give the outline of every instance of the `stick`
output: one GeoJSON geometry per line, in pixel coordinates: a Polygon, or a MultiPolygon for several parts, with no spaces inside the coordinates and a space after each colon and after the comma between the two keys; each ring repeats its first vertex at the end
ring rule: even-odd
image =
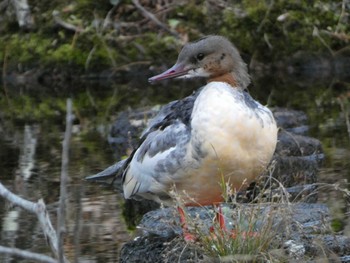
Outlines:
{"type": "Polygon", "coordinates": [[[179,35],[175,32],[171,30],[165,25],[157,19],[155,15],[154,15],[148,11],[140,4],[138,0],[132,0],[132,2],[135,6],[142,14],[142,15],[151,20],[157,25],[172,35],[178,38],[179,38],[179,35]]]}
{"type": "Polygon", "coordinates": [[[57,243],[58,251],[59,262],[65,262],[63,241],[66,230],[65,224],[66,210],[67,188],[68,174],[69,152],[69,147],[72,131],[72,123],[74,117],[72,113],[72,100],[67,98],[67,104],[66,106],[67,110],[66,115],[66,127],[65,132],[62,149],[61,179],[60,186],[60,195],[58,213],[57,229],[58,237],[57,243]]]}
{"type": "Polygon", "coordinates": [[[50,245],[51,249],[56,256],[58,255],[57,251],[57,236],[55,231],[50,220],[46,207],[42,199],[41,199],[36,203],[26,200],[16,195],[11,192],[0,183],[0,195],[6,199],[10,202],[32,213],[36,214],[37,217],[41,225],[42,230],[47,238],[50,245]]]}
{"type": "Polygon", "coordinates": [[[64,28],[68,30],[73,31],[80,33],[84,31],[83,29],[74,25],[68,23],[64,21],[63,20],[59,15],[60,14],[59,11],[55,10],[52,13],[53,18],[56,23],[64,28]]]}
{"type": "Polygon", "coordinates": [[[58,262],[54,259],[48,256],[41,254],[31,252],[14,248],[10,248],[2,246],[0,246],[0,254],[7,254],[20,257],[31,260],[35,260],[37,262],[52,263],[56,263],[58,262]]]}
{"type": "MultiPolygon", "coordinates": [[[[64,257],[63,242],[63,238],[65,231],[65,201],[67,196],[66,187],[68,178],[69,144],[71,136],[73,115],[72,112],[72,102],[70,98],[67,102],[66,129],[63,144],[62,157],[61,176],[60,195],[58,215],[58,225],[57,229],[59,238],[57,238],[56,232],[52,225],[45,205],[42,199],[35,203],[22,198],[12,193],[0,183],[0,195],[12,203],[36,215],[47,238],[51,248],[56,257],[59,258],[59,262],[68,263],[68,260],[64,257]]],[[[0,253],[3,252],[3,253],[20,255],[27,258],[27,255],[30,259],[35,253],[25,251],[14,248],[1,247],[0,253]]],[[[51,259],[45,262],[58,262],[50,257],[43,256],[51,259]]]]}

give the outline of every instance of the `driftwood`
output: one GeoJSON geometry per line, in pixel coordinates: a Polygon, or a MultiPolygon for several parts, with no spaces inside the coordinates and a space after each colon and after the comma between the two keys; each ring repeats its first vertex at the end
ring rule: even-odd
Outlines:
{"type": "Polygon", "coordinates": [[[22,208],[36,215],[53,253],[59,261],[48,256],[19,249],[0,246],[0,253],[18,256],[28,259],[34,260],[38,262],[55,262],[70,263],[64,256],[63,243],[63,238],[66,230],[65,225],[65,215],[66,205],[65,205],[67,197],[66,185],[68,180],[68,176],[69,146],[72,130],[73,115],[72,112],[72,102],[70,98],[67,102],[66,129],[63,143],[62,156],[61,176],[60,195],[58,214],[57,234],[52,224],[44,202],[41,198],[38,202],[32,202],[22,198],[11,192],[0,182],[0,195],[13,204],[22,208]]]}
{"type": "Polygon", "coordinates": [[[65,133],[63,142],[62,153],[61,175],[60,182],[60,195],[58,213],[58,220],[57,225],[58,239],[57,243],[58,253],[58,257],[60,262],[65,262],[63,244],[64,239],[64,235],[66,231],[65,223],[66,211],[67,188],[68,174],[69,152],[69,147],[71,138],[72,130],[72,126],[74,117],[72,113],[72,102],[70,98],[67,101],[66,126],[65,133]]]}
{"type": "MultiPolygon", "coordinates": [[[[32,213],[36,214],[39,221],[42,229],[47,239],[53,253],[57,256],[58,254],[58,249],[57,245],[58,245],[56,232],[52,225],[51,221],[44,202],[42,199],[35,203],[22,198],[18,196],[11,192],[0,183],[0,195],[6,199],[10,202],[32,213]]],[[[22,253],[19,253],[19,249],[7,248],[2,247],[0,250],[0,254],[2,252],[8,254],[10,254],[27,257],[29,254],[22,250],[22,253]]],[[[49,258],[53,261],[48,261],[42,260],[42,262],[56,262],[56,260],[52,258],[49,258]]],[[[42,256],[47,257],[47,256],[36,254],[37,257],[42,256]]],[[[30,253],[29,256],[30,256],[36,253],[30,253]]]]}
{"type": "Polygon", "coordinates": [[[32,260],[34,260],[37,262],[54,263],[58,262],[56,260],[48,256],[40,254],[27,251],[15,248],[10,248],[2,246],[0,246],[0,254],[7,254],[24,258],[32,260]]]}

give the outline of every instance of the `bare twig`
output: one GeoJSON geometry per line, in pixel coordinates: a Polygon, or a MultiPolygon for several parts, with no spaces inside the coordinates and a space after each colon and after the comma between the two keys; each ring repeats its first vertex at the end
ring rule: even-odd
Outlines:
{"type": "Polygon", "coordinates": [[[271,11],[274,4],[274,0],[270,0],[269,6],[268,7],[265,13],[265,15],[263,19],[259,25],[257,29],[257,32],[260,32],[267,21],[271,11]]]}
{"type": "Polygon", "coordinates": [[[7,254],[15,256],[20,257],[31,260],[35,260],[35,262],[53,263],[57,263],[58,262],[54,259],[48,256],[41,254],[31,252],[14,248],[10,248],[2,246],[0,246],[0,254],[7,254]]]}
{"type": "Polygon", "coordinates": [[[66,128],[63,143],[62,154],[61,175],[60,190],[60,194],[58,214],[58,221],[57,225],[58,239],[57,243],[58,249],[58,256],[60,262],[65,262],[64,255],[63,241],[66,230],[65,225],[66,206],[67,190],[68,173],[69,153],[69,147],[72,131],[73,114],[72,113],[72,100],[67,98],[67,104],[66,109],[67,107],[66,118],[66,128]]]}
{"type": "Polygon", "coordinates": [[[94,53],[95,53],[96,49],[96,46],[94,46],[90,51],[85,62],[85,69],[88,69],[89,65],[94,53]]]}
{"type": "Polygon", "coordinates": [[[7,81],[5,80],[7,73],[7,65],[9,53],[8,48],[7,46],[4,51],[3,63],[2,74],[2,81],[5,98],[6,98],[7,106],[11,109],[10,101],[8,96],[7,85],[7,81]]]}
{"type": "Polygon", "coordinates": [[[321,42],[329,51],[333,56],[334,54],[334,53],[332,49],[331,48],[321,36],[319,30],[316,26],[314,26],[313,33],[312,33],[314,37],[317,37],[321,42]]]}
{"type": "Polygon", "coordinates": [[[339,18],[335,31],[336,34],[339,33],[341,24],[343,19],[346,14],[346,4],[347,0],[343,0],[342,2],[342,6],[341,13],[339,17],[339,18]]]}
{"type": "MultiPolygon", "coordinates": [[[[97,37],[100,41],[100,42],[107,52],[110,60],[113,67],[113,68],[117,67],[117,64],[115,60],[111,50],[108,45],[106,41],[106,37],[107,36],[103,35],[102,28],[98,26],[95,27],[97,37]]],[[[96,18],[95,18],[96,20],[98,19],[96,18]]],[[[93,50],[95,47],[94,45],[94,47],[93,50]]]]}
{"type": "Polygon", "coordinates": [[[45,235],[47,238],[51,247],[51,249],[56,256],[58,255],[57,242],[57,236],[55,231],[50,220],[46,207],[42,199],[41,199],[36,203],[27,200],[20,197],[16,195],[11,192],[0,183],[0,195],[6,199],[10,202],[32,213],[36,214],[37,217],[40,223],[45,235]]]}
{"type": "Polygon", "coordinates": [[[178,38],[179,38],[179,35],[174,31],[173,31],[167,27],[167,26],[157,19],[155,15],[146,10],[139,2],[138,0],[132,0],[132,2],[135,6],[142,14],[144,16],[152,21],[157,25],[172,35],[178,38]]]}
{"type": "Polygon", "coordinates": [[[342,99],[343,98],[338,98],[338,102],[340,105],[342,111],[344,115],[345,120],[347,128],[347,130],[349,138],[350,140],[350,118],[348,110],[342,99]]]}
{"type": "Polygon", "coordinates": [[[59,15],[60,14],[59,11],[55,10],[52,13],[54,20],[57,24],[68,30],[76,32],[80,32],[79,33],[84,31],[83,29],[74,25],[68,23],[64,21],[63,20],[59,15]]]}
{"type": "Polygon", "coordinates": [[[327,30],[321,30],[320,32],[323,34],[325,34],[331,37],[336,38],[343,41],[349,41],[350,39],[350,35],[344,33],[340,33],[336,32],[334,33],[327,30]]]}
{"type": "Polygon", "coordinates": [[[36,214],[38,209],[37,208],[38,203],[35,203],[27,200],[15,195],[2,185],[0,181],[0,196],[4,197],[6,199],[10,202],[32,213],[36,214]]]}
{"type": "MultiPolygon", "coordinates": [[[[0,183],[0,195],[12,203],[36,215],[47,238],[53,252],[58,259],[59,257],[59,262],[64,263],[68,263],[68,262],[63,253],[63,236],[65,232],[65,202],[67,197],[66,188],[68,177],[68,160],[69,144],[71,136],[73,115],[72,112],[72,103],[71,99],[67,99],[66,131],[63,143],[61,175],[60,198],[58,217],[58,238],[55,230],[52,225],[45,205],[42,199],[35,203],[22,198],[12,193],[0,183]]],[[[0,247],[0,252],[10,254],[21,256],[30,259],[34,259],[38,254],[28,252],[13,248],[0,247]]],[[[57,261],[45,255],[42,260],[36,259],[37,261],[46,262],[57,262],[57,261]]]]}
{"type": "Polygon", "coordinates": [[[103,22],[102,28],[103,30],[107,28],[110,23],[111,25],[111,22],[112,18],[111,20],[112,15],[117,8],[118,8],[118,4],[117,4],[112,7],[112,8],[107,14],[103,22]]]}

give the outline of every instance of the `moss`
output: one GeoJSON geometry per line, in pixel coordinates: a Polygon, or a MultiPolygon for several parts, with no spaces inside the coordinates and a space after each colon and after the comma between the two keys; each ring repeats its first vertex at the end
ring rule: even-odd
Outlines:
{"type": "Polygon", "coordinates": [[[40,59],[44,52],[49,48],[50,44],[50,39],[44,39],[35,35],[31,34],[22,34],[24,35],[17,34],[13,34],[7,41],[5,40],[2,45],[2,50],[7,50],[8,54],[10,60],[14,60],[21,63],[32,62],[40,59]]]}
{"type": "MultiPolygon", "coordinates": [[[[175,50],[179,49],[181,45],[177,39],[173,36],[168,36],[160,38],[155,35],[155,34],[150,33],[146,35],[146,38],[149,43],[149,45],[147,45],[148,52],[147,53],[147,57],[154,60],[155,59],[157,63],[162,62],[164,62],[164,58],[163,56],[159,56],[159,54],[167,54],[166,57],[167,60],[175,60],[177,56],[177,52],[173,50],[175,50]]],[[[143,39],[139,39],[138,42],[139,44],[144,43],[143,39]]]]}
{"type": "Polygon", "coordinates": [[[333,231],[337,232],[341,231],[344,227],[344,223],[339,219],[333,219],[331,223],[331,226],[333,231]]]}
{"type": "Polygon", "coordinates": [[[193,1],[187,1],[186,5],[179,5],[171,15],[173,17],[177,18],[179,21],[182,29],[184,30],[191,31],[188,29],[199,27],[199,29],[203,29],[202,28],[208,21],[207,13],[207,9],[205,5],[205,1],[197,1],[191,0],[193,1]]]}
{"type": "Polygon", "coordinates": [[[185,3],[173,3],[166,15],[158,15],[159,6],[153,2],[143,3],[145,8],[156,15],[162,22],[177,31],[182,38],[178,39],[164,32],[160,35],[158,26],[151,22],[147,22],[137,8],[128,2],[120,3],[111,16],[113,26],[102,28],[102,24],[112,5],[108,2],[94,2],[86,0],[80,0],[73,3],[66,1],[45,3],[34,1],[33,13],[36,23],[39,27],[33,32],[18,32],[18,28],[10,20],[2,26],[2,30],[8,30],[0,38],[0,61],[4,56],[5,50],[9,49],[8,63],[15,65],[19,63],[31,66],[41,64],[48,65],[62,64],[79,67],[83,71],[89,57],[88,70],[93,70],[104,67],[118,66],[134,61],[159,58],[159,62],[164,59],[175,60],[176,52],[180,47],[184,38],[194,39],[206,34],[222,34],[230,38],[243,53],[254,54],[256,59],[263,61],[277,60],[290,55],[300,50],[328,52],[328,47],[337,50],[347,45],[345,41],[320,33],[321,40],[313,34],[315,26],[320,30],[338,30],[345,33],[349,31],[349,24],[343,19],[339,22],[341,10],[341,5],[327,1],[297,1],[267,0],[263,1],[253,0],[244,0],[237,2],[216,3],[200,0],[192,0],[185,3]],[[71,24],[85,29],[82,33],[77,34],[56,25],[52,18],[52,10],[58,10],[62,19],[71,24]],[[130,28],[118,27],[121,22],[130,22],[130,28]],[[130,41],[122,40],[121,36],[136,36],[130,41]],[[282,22],[276,19],[283,14],[289,14],[282,22]],[[158,54],[172,54],[164,58],[158,54]]]}
{"type": "Polygon", "coordinates": [[[28,122],[36,120],[43,120],[57,117],[61,117],[61,113],[65,111],[65,106],[59,104],[59,99],[53,98],[48,98],[42,101],[39,100],[31,96],[25,95],[9,99],[9,105],[4,101],[0,103],[1,111],[9,115],[8,117],[15,116],[17,121],[22,120],[28,121],[28,122]]]}
{"type": "Polygon", "coordinates": [[[56,49],[52,49],[48,52],[48,56],[45,59],[46,62],[53,62],[63,64],[69,64],[73,63],[77,65],[83,66],[85,63],[87,56],[85,52],[76,48],[71,44],[63,44],[56,49]]]}

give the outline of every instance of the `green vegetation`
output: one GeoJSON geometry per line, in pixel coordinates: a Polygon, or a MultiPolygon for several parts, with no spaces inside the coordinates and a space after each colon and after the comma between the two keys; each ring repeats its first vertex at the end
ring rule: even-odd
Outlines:
{"type": "Polygon", "coordinates": [[[179,47],[189,39],[194,39],[207,34],[222,34],[234,41],[241,51],[263,61],[277,60],[291,55],[300,50],[323,52],[336,51],[348,46],[349,36],[349,25],[345,10],[347,6],[341,2],[317,1],[247,0],[227,2],[203,1],[171,1],[167,4],[143,2],[145,9],[156,18],[161,26],[152,21],[129,1],[117,1],[119,5],[115,6],[107,2],[96,2],[85,0],[80,0],[73,3],[66,1],[30,1],[31,10],[36,26],[30,30],[21,30],[17,24],[15,13],[12,6],[8,6],[9,10],[0,29],[0,64],[8,64],[7,70],[14,70],[20,65],[25,69],[36,67],[54,67],[60,66],[77,68],[81,71],[120,67],[133,61],[153,60],[161,54],[166,54],[166,57],[161,57],[157,63],[173,60],[179,47]]]}

